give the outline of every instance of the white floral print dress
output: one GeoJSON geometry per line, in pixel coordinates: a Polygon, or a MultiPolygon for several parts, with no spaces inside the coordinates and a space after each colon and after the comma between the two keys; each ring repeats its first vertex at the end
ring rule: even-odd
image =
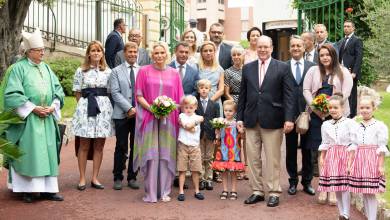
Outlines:
{"type": "MultiPolygon", "coordinates": [[[[96,116],[92,117],[88,117],[87,110],[88,103],[88,99],[81,97],[78,102],[72,121],[72,129],[75,136],[87,138],[102,138],[109,137],[114,135],[114,127],[113,122],[111,117],[113,110],[110,100],[108,96],[96,96],[97,103],[101,112],[96,116]]],[[[95,69],[91,69],[85,72],[78,68],[74,76],[73,91],[77,92],[81,92],[82,89],[89,88],[107,88],[110,93],[109,81],[111,70],[107,68],[106,70],[102,71],[95,69]]]]}

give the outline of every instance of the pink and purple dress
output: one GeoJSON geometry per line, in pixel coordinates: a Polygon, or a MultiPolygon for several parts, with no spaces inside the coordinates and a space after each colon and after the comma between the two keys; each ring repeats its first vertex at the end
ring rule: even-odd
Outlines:
{"type": "MultiPolygon", "coordinates": [[[[173,111],[166,119],[156,119],[151,112],[141,107],[141,105],[137,104],[136,125],[134,149],[134,169],[140,168],[140,172],[144,177],[145,190],[146,196],[142,199],[146,202],[157,202],[158,198],[163,198],[169,195],[176,170],[176,145],[178,134],[178,110],[173,111]]],[[[142,96],[150,105],[157,96],[165,95],[171,98],[179,104],[183,94],[182,84],[178,71],[168,66],[163,70],[156,69],[153,65],[142,66],[138,73],[136,81],[135,92],[136,96],[142,96]]]]}
{"type": "Polygon", "coordinates": [[[386,146],[388,142],[388,128],[383,122],[373,119],[368,123],[360,123],[357,132],[357,149],[355,149],[355,156],[352,163],[349,181],[349,191],[355,193],[373,194],[385,192],[385,176],[381,176],[378,169],[378,160],[381,152],[388,156],[389,152],[386,146]]]}

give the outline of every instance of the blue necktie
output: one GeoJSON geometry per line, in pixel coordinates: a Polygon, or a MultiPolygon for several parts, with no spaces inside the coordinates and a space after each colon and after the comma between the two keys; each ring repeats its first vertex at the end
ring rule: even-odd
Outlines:
{"type": "Polygon", "coordinates": [[[296,62],[296,77],[295,77],[297,84],[300,84],[302,76],[301,73],[300,66],[300,62],[296,62]]]}
{"type": "Polygon", "coordinates": [[[128,66],[130,67],[130,78],[132,89],[132,106],[135,107],[135,103],[136,105],[135,100],[135,75],[134,70],[132,65],[128,66]]]}

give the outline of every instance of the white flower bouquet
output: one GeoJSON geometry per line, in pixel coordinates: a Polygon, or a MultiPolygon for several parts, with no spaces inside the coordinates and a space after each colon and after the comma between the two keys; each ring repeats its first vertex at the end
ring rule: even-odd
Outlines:
{"type": "Polygon", "coordinates": [[[152,106],[151,104],[150,110],[154,115],[157,119],[163,118],[164,117],[168,115],[173,111],[176,109],[176,103],[170,98],[164,95],[163,96],[159,96],[154,100],[152,106]]]}

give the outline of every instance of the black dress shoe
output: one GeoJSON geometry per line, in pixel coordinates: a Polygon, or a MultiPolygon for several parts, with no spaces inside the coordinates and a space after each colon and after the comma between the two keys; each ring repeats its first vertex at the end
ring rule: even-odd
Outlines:
{"type": "Polygon", "coordinates": [[[84,191],[86,189],[86,185],[85,184],[83,185],[77,185],[77,189],[80,191],[84,191]]]}
{"type": "Polygon", "coordinates": [[[200,181],[199,184],[199,190],[204,190],[205,188],[206,182],[204,181],[200,181]]]}
{"type": "Polygon", "coordinates": [[[288,194],[291,195],[295,195],[297,192],[297,186],[295,185],[290,185],[289,189],[288,190],[288,194]]]}
{"type": "Polygon", "coordinates": [[[40,193],[40,197],[43,199],[53,201],[64,201],[64,198],[60,195],[56,193],[40,193]]]}
{"type": "Polygon", "coordinates": [[[23,196],[23,201],[26,203],[32,203],[33,201],[33,197],[32,193],[24,193],[23,196]]]}
{"type": "Polygon", "coordinates": [[[211,181],[207,182],[206,182],[205,186],[206,190],[213,190],[213,186],[211,181]]]}
{"type": "Polygon", "coordinates": [[[174,185],[174,187],[178,188],[179,186],[179,178],[177,177],[175,177],[173,185],[174,185]]]}
{"type": "Polygon", "coordinates": [[[92,182],[91,183],[91,187],[96,189],[100,189],[100,190],[104,189],[104,186],[100,184],[96,184],[92,182]]]}
{"type": "Polygon", "coordinates": [[[275,207],[279,205],[279,197],[275,196],[270,196],[268,201],[267,204],[268,207],[275,207]]]}
{"type": "Polygon", "coordinates": [[[244,201],[244,204],[254,204],[258,202],[264,201],[265,200],[264,196],[253,194],[249,197],[249,198],[244,201]]]}
{"type": "Polygon", "coordinates": [[[309,186],[304,186],[303,189],[304,192],[310,195],[314,196],[315,195],[315,191],[313,187],[312,189],[312,186],[308,185],[309,186]]]}

